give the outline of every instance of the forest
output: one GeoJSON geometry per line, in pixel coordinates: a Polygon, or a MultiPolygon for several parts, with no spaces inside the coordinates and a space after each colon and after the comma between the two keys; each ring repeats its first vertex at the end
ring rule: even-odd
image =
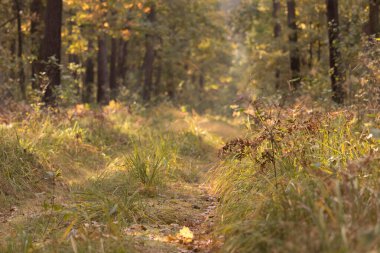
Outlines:
{"type": "Polygon", "coordinates": [[[94,253],[117,252],[168,253],[214,252],[239,253],[268,252],[380,253],[380,0],[25,0],[0,0],[0,253],[94,253]]]}

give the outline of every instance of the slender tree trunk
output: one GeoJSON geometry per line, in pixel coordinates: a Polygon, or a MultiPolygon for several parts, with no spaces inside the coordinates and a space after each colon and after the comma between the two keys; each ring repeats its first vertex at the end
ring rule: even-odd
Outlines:
{"type": "Polygon", "coordinates": [[[380,0],[369,0],[369,35],[375,36],[378,37],[380,36],[380,25],[379,14],[380,4],[380,0]]]}
{"type": "Polygon", "coordinates": [[[289,49],[290,57],[290,67],[292,75],[292,80],[291,82],[293,89],[298,89],[301,83],[300,69],[301,69],[300,59],[300,55],[298,45],[298,29],[296,21],[296,5],[295,0],[288,0],[287,2],[288,18],[288,26],[290,30],[289,35],[289,43],[290,51],[289,49]]]}
{"type": "Polygon", "coordinates": [[[173,66],[171,62],[169,62],[168,65],[167,74],[168,72],[167,81],[167,93],[169,98],[173,101],[175,99],[176,93],[175,88],[174,75],[173,70],[173,66]]]}
{"type": "MultiPolygon", "coordinates": [[[[41,22],[43,15],[44,9],[43,5],[42,0],[32,0],[30,4],[31,20],[30,28],[31,44],[31,52],[32,56],[38,56],[41,42],[41,22]]],[[[32,89],[36,90],[40,89],[39,85],[37,81],[38,62],[34,59],[31,64],[32,89]]]]}
{"type": "Polygon", "coordinates": [[[322,54],[322,50],[321,35],[321,31],[320,24],[318,24],[317,27],[318,36],[317,45],[317,59],[319,63],[321,60],[322,54]]]}
{"type": "MultiPolygon", "coordinates": [[[[273,11],[272,15],[274,22],[274,30],[273,32],[275,40],[278,40],[281,34],[281,26],[278,15],[279,14],[281,5],[279,0],[273,0],[273,11]]],[[[275,69],[275,87],[277,91],[280,87],[280,77],[281,73],[279,68],[277,66],[275,69]]]]}
{"type": "Polygon", "coordinates": [[[108,86],[107,79],[108,79],[107,68],[108,63],[107,60],[107,46],[106,42],[105,35],[100,35],[98,38],[98,44],[97,69],[98,84],[97,95],[97,102],[100,104],[106,104],[108,103],[107,98],[107,84],[108,86]]]}
{"type": "MultiPolygon", "coordinates": [[[[12,59],[16,59],[17,57],[17,50],[16,46],[17,44],[17,40],[14,38],[12,38],[10,42],[10,51],[12,58],[12,59]]],[[[9,75],[10,73],[10,78],[15,79],[17,78],[17,74],[15,72],[13,68],[12,67],[10,71],[9,75]]]]}
{"type": "Polygon", "coordinates": [[[204,75],[201,71],[199,78],[199,83],[200,93],[202,93],[204,91],[205,87],[205,80],[204,75]]]}
{"type": "Polygon", "coordinates": [[[314,56],[314,52],[313,49],[315,41],[312,35],[312,31],[313,25],[312,27],[312,22],[310,22],[309,25],[309,32],[310,36],[309,41],[309,60],[308,65],[309,69],[312,69],[313,65],[314,56]]]}
{"type": "MultiPolygon", "coordinates": [[[[143,97],[144,101],[149,101],[151,97],[152,87],[154,68],[155,53],[154,50],[154,35],[152,35],[153,31],[149,31],[146,36],[146,40],[145,45],[146,50],[144,60],[144,81],[142,97],[143,97]]],[[[153,3],[151,6],[150,12],[148,15],[148,20],[152,27],[154,25],[156,17],[155,9],[155,5],[153,3]]]]}
{"type": "Polygon", "coordinates": [[[63,0],[48,0],[47,3],[45,19],[45,27],[44,38],[41,47],[40,60],[42,63],[43,71],[46,72],[49,79],[49,82],[45,88],[43,99],[46,105],[54,105],[56,102],[56,97],[54,93],[54,89],[60,85],[60,66],[59,66],[61,58],[61,36],[62,22],[63,0]],[[52,58],[55,60],[52,62],[52,58]]]}
{"type": "MultiPolygon", "coordinates": [[[[94,61],[91,55],[86,59],[85,66],[84,86],[84,87],[82,95],[82,99],[84,103],[89,103],[93,101],[91,101],[93,90],[93,86],[95,82],[95,69],[94,71],[95,66],[94,61]]],[[[93,49],[93,45],[92,41],[89,41],[88,50],[90,54],[93,49]]]]}
{"type": "Polygon", "coordinates": [[[18,59],[18,73],[19,83],[22,99],[25,100],[26,98],[25,75],[24,71],[23,58],[22,60],[23,54],[23,42],[22,23],[21,12],[22,14],[22,8],[20,4],[19,0],[14,0],[14,5],[17,19],[17,23],[18,47],[17,55],[18,59]]]}
{"type": "Polygon", "coordinates": [[[344,82],[344,72],[342,67],[342,63],[341,56],[339,49],[339,23],[338,0],[326,0],[327,13],[328,25],[329,49],[330,57],[330,65],[331,79],[333,95],[333,101],[340,104],[344,102],[345,94],[343,86],[344,82]]]}
{"type": "Polygon", "coordinates": [[[117,71],[116,67],[118,51],[117,39],[116,38],[112,38],[111,41],[111,48],[110,67],[110,75],[109,80],[111,96],[111,100],[116,100],[118,93],[117,71]]]}
{"type": "Polygon", "coordinates": [[[158,96],[160,92],[160,87],[162,72],[162,61],[161,57],[159,57],[157,58],[158,62],[158,65],[156,69],[156,77],[155,81],[154,86],[155,95],[158,96]]]}
{"type": "Polygon", "coordinates": [[[95,81],[95,70],[94,72],[95,65],[93,60],[92,57],[90,57],[86,60],[84,84],[83,98],[83,102],[86,103],[91,103],[92,101],[93,86],[95,81]]]}
{"type": "Polygon", "coordinates": [[[117,72],[117,80],[120,84],[125,85],[126,83],[127,62],[128,54],[128,41],[123,41],[125,40],[121,39],[119,41],[119,46],[120,52],[118,53],[117,72]]]}

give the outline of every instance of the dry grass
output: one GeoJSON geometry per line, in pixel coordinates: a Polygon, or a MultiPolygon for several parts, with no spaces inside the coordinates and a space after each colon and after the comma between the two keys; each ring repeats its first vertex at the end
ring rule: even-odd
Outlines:
{"type": "Polygon", "coordinates": [[[376,252],[380,247],[379,213],[380,159],[379,153],[380,143],[379,136],[372,133],[378,130],[380,115],[356,115],[347,111],[319,112],[298,108],[292,108],[288,110],[276,108],[265,108],[255,105],[244,114],[249,117],[250,134],[245,138],[228,143],[221,151],[223,159],[220,165],[213,173],[215,189],[222,199],[219,209],[220,219],[219,229],[226,237],[224,252],[376,252]]]}

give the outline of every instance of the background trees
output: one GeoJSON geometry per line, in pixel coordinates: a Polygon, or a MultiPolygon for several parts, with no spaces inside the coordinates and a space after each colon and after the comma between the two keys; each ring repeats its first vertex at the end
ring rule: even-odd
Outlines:
{"type": "Polygon", "coordinates": [[[62,23],[63,0],[48,0],[46,5],[45,24],[44,36],[41,45],[39,59],[39,66],[40,64],[39,72],[46,72],[48,80],[45,87],[42,87],[44,91],[43,97],[43,101],[48,104],[52,104],[56,102],[56,98],[54,92],[55,88],[60,85],[61,79],[60,62],[61,64],[61,45],[62,41],[61,37],[62,23]]]}
{"type": "Polygon", "coordinates": [[[51,105],[57,98],[61,101],[106,103],[111,99],[119,99],[126,96],[147,101],[161,97],[181,99],[183,90],[198,90],[202,86],[203,91],[209,90],[208,84],[216,89],[224,84],[220,80],[220,73],[228,73],[230,54],[229,50],[230,44],[227,40],[228,34],[225,29],[225,17],[221,10],[217,0],[199,1],[170,1],[156,0],[148,1],[124,0],[112,1],[108,0],[100,1],[91,0],[81,1],[66,0],[56,1],[29,0],[25,1],[13,0],[6,0],[1,2],[0,25],[5,34],[0,41],[2,53],[2,79],[8,81],[9,85],[2,84],[7,96],[18,97],[30,101],[35,94],[40,94],[42,101],[51,105]],[[10,83],[19,82],[18,89],[10,83]]]}
{"type": "Polygon", "coordinates": [[[326,1],[258,0],[169,0],[149,0],[143,1],[133,0],[101,1],[89,0],[81,1],[5,0],[1,2],[0,27],[3,35],[0,39],[0,49],[2,56],[0,63],[3,96],[31,101],[37,93],[46,104],[58,99],[62,102],[92,102],[107,103],[111,100],[130,99],[147,102],[165,99],[199,105],[204,97],[217,99],[218,93],[234,88],[263,95],[278,95],[284,99],[294,94],[288,87],[299,89],[298,94],[311,96],[322,100],[331,97],[339,103],[351,101],[362,86],[356,66],[360,64],[359,59],[368,40],[362,40],[364,34],[374,37],[379,34],[379,0],[326,1]]]}
{"type": "MultiPolygon", "coordinates": [[[[243,61],[249,65],[250,79],[245,85],[255,94],[280,96],[286,101],[294,85],[300,88],[300,94],[322,101],[332,99],[338,103],[349,103],[357,99],[359,90],[370,88],[373,84],[378,85],[378,81],[369,81],[367,77],[363,76],[364,72],[358,70],[363,66],[361,55],[368,50],[366,34],[374,36],[376,28],[368,28],[378,26],[378,1],[357,0],[347,1],[336,1],[332,0],[322,1],[286,1],[242,0],[233,15],[233,26],[240,36],[238,38],[246,51],[243,61]],[[263,72],[262,69],[272,69],[276,74],[270,71],[263,72]],[[283,27],[283,34],[278,33],[279,27],[283,27]],[[291,45],[286,48],[287,43],[288,39],[291,45]],[[301,80],[295,84],[294,80],[301,80]],[[289,35],[289,39],[283,35],[289,35]],[[274,28],[275,32],[270,33],[274,28]],[[302,75],[302,80],[298,79],[302,75]]],[[[376,49],[379,40],[372,40],[376,49]]],[[[370,52],[377,52],[374,48],[370,52]]]]}
{"type": "Polygon", "coordinates": [[[339,9],[338,0],[326,0],[327,17],[328,27],[328,33],[329,43],[331,80],[333,93],[333,100],[338,103],[343,103],[345,96],[343,86],[344,81],[345,77],[342,68],[341,55],[339,47],[340,34],[339,21],[339,9]]]}

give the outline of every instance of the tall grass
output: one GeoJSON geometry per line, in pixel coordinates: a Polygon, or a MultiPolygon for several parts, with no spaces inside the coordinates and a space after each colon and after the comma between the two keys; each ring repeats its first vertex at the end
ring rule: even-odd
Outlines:
{"type": "Polygon", "coordinates": [[[126,165],[137,179],[144,185],[150,187],[156,185],[162,181],[161,177],[163,172],[163,157],[159,157],[156,153],[150,153],[144,150],[135,148],[134,152],[126,157],[126,165]]]}
{"type": "MultiPolygon", "coordinates": [[[[179,118],[174,117],[160,118],[158,114],[152,122],[149,116],[132,115],[118,103],[106,107],[91,110],[86,106],[78,106],[58,112],[39,110],[29,111],[23,120],[15,121],[13,126],[3,126],[0,131],[0,202],[9,204],[0,206],[7,208],[17,203],[15,199],[33,206],[34,213],[12,223],[12,231],[7,238],[0,238],[0,252],[71,252],[75,248],[80,252],[92,252],[96,249],[104,248],[104,252],[133,252],[133,246],[125,236],[125,229],[132,224],[140,223],[155,224],[163,222],[156,207],[150,205],[154,197],[162,196],[170,187],[170,183],[181,181],[194,182],[198,176],[199,170],[195,163],[212,148],[205,142],[203,133],[192,133],[192,127],[186,126],[183,130],[173,131],[166,126],[179,118]],[[37,201],[36,193],[40,194],[37,201]],[[55,180],[50,180],[52,174],[55,180]]],[[[172,221],[176,212],[169,212],[163,216],[172,221]]]]}
{"type": "Polygon", "coordinates": [[[19,138],[16,131],[11,128],[6,128],[0,127],[0,199],[3,204],[0,208],[10,207],[4,204],[21,196],[30,194],[32,190],[37,192],[45,184],[37,184],[42,180],[43,174],[42,167],[33,153],[28,150],[28,148],[19,138]]]}
{"type": "Polygon", "coordinates": [[[251,128],[251,134],[248,139],[229,143],[223,150],[222,155],[225,159],[214,173],[216,191],[221,197],[219,230],[226,235],[225,252],[376,252],[380,247],[380,159],[379,152],[380,142],[370,134],[369,125],[378,124],[373,119],[364,124],[358,121],[355,116],[344,111],[325,114],[289,111],[283,111],[281,115],[275,116],[268,112],[255,113],[257,125],[251,128]]]}

